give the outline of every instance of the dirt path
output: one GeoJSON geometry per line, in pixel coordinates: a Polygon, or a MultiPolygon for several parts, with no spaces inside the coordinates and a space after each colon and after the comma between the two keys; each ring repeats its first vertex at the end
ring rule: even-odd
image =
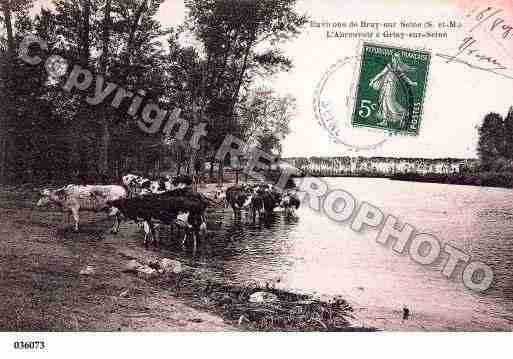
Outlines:
{"type": "Polygon", "coordinates": [[[62,224],[63,215],[55,209],[33,209],[38,194],[31,190],[19,192],[3,189],[0,194],[0,330],[17,331],[63,331],[67,330],[112,331],[125,330],[178,331],[231,331],[237,329],[224,322],[222,318],[193,308],[175,292],[162,289],[162,284],[140,278],[123,270],[127,260],[122,252],[131,248],[141,254],[151,256],[152,252],[146,251],[137,243],[130,242],[127,236],[113,236],[107,233],[111,221],[103,221],[101,216],[85,214],[81,220],[85,224],[80,234],[70,232],[70,224],[62,224]],[[86,266],[94,267],[93,275],[82,275],[78,273],[86,266]]]}

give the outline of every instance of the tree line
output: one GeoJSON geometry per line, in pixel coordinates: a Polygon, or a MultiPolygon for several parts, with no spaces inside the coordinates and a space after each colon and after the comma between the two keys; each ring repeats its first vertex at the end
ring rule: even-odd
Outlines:
{"type": "MultiPolygon", "coordinates": [[[[295,113],[295,99],[289,95],[282,95],[261,84],[278,73],[292,70],[292,61],[281,51],[281,45],[299,35],[308,18],[295,10],[296,0],[185,0],[186,16],[184,23],[175,28],[165,28],[158,20],[158,12],[164,0],[54,0],[52,8],[43,8],[35,15],[31,15],[34,0],[1,0],[0,17],[0,93],[2,100],[0,107],[0,181],[13,183],[23,181],[85,181],[112,180],[127,171],[139,171],[143,173],[171,166],[161,160],[171,161],[178,170],[204,167],[209,161],[212,177],[216,151],[227,134],[233,134],[247,143],[279,156],[283,139],[290,133],[289,124],[295,113]],[[20,60],[17,53],[21,41],[28,34],[36,35],[48,43],[48,55],[59,55],[68,60],[68,73],[77,64],[134,93],[144,90],[144,103],[155,103],[170,112],[179,108],[182,117],[190,123],[190,133],[195,124],[206,122],[208,135],[203,139],[199,150],[188,146],[189,132],[183,141],[175,138],[176,129],[168,133],[149,135],[138,128],[135,119],[127,114],[127,104],[116,109],[108,105],[112,100],[92,107],[84,99],[94,94],[94,84],[84,92],[66,92],[61,89],[68,76],[53,79],[44,69],[44,64],[32,66],[20,60]]],[[[218,167],[222,175],[222,162],[218,167]]]]}
{"type": "Polygon", "coordinates": [[[497,113],[490,113],[485,116],[482,123],[478,128],[478,145],[477,150],[480,161],[480,171],[485,172],[508,172],[513,175],[513,105],[509,110],[508,114],[504,117],[497,113]]]}

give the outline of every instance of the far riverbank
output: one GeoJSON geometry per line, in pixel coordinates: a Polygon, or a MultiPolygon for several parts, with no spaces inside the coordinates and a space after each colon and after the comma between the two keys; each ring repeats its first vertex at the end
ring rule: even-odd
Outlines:
{"type": "Polygon", "coordinates": [[[371,174],[362,174],[358,175],[354,174],[348,175],[309,175],[306,177],[333,178],[380,178],[401,181],[448,184],[489,187],[508,188],[513,188],[513,173],[480,172],[482,173],[468,174],[446,174],[430,173],[426,174],[408,173],[399,173],[391,175],[371,174]]]}
{"type": "Polygon", "coordinates": [[[509,188],[513,188],[513,174],[509,173],[503,173],[481,172],[483,173],[471,174],[415,174],[413,173],[397,174],[388,177],[393,180],[407,181],[422,182],[448,184],[490,187],[509,188]]]}

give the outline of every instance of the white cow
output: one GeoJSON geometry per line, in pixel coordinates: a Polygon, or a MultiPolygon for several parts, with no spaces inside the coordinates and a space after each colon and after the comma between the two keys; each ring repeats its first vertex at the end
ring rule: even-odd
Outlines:
{"type": "Polygon", "coordinates": [[[36,206],[41,206],[51,204],[58,204],[64,211],[72,214],[75,222],[74,227],[75,232],[79,232],[79,212],[83,210],[98,212],[103,211],[108,211],[109,215],[116,215],[116,226],[119,222],[119,211],[116,209],[109,211],[110,207],[106,202],[127,198],[127,192],[124,187],[116,185],[90,185],[82,186],[73,184],[54,190],[44,189],[41,193],[41,197],[36,206]]]}

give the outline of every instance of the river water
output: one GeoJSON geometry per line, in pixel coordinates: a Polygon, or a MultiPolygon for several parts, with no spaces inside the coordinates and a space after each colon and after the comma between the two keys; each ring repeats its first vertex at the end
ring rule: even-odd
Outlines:
{"type": "Polygon", "coordinates": [[[463,250],[475,260],[483,261],[493,268],[495,277],[492,287],[482,295],[467,289],[462,284],[460,265],[450,281],[440,273],[444,260],[427,267],[417,264],[406,254],[400,255],[375,241],[377,232],[373,229],[360,234],[352,231],[347,223],[337,223],[303,205],[298,211],[299,221],[286,220],[279,212],[272,221],[252,224],[250,218],[234,219],[230,210],[213,213],[209,218],[210,226],[219,227],[215,237],[200,245],[195,260],[218,269],[228,279],[241,283],[255,280],[262,284],[268,282],[277,287],[323,296],[339,295],[348,300],[355,310],[355,324],[378,327],[387,330],[513,330],[513,278],[512,274],[513,242],[513,190],[506,189],[394,181],[385,179],[325,178],[331,189],[339,188],[350,192],[359,202],[364,200],[416,227],[418,231],[433,234],[444,242],[448,242],[463,250]],[[411,310],[412,318],[402,321],[402,309],[405,304],[411,310]]]}

